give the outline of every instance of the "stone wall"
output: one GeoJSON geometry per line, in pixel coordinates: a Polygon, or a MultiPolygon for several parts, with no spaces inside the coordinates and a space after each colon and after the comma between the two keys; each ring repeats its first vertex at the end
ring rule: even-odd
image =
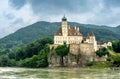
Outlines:
{"type": "Polygon", "coordinates": [[[80,54],[83,55],[89,56],[94,55],[95,49],[94,50],[94,45],[89,43],[83,43],[79,44],[70,44],[70,53],[76,55],[80,54]]]}
{"type": "Polygon", "coordinates": [[[70,44],[70,53],[74,55],[76,55],[80,54],[80,47],[79,46],[81,45],[77,44],[70,44]]]}
{"type": "Polygon", "coordinates": [[[81,43],[80,46],[80,54],[88,56],[93,56],[95,53],[94,45],[89,43],[81,43]]]}
{"type": "MultiPolygon", "coordinates": [[[[94,46],[93,48],[93,44],[83,43],[79,44],[70,44],[70,51],[68,55],[64,57],[63,56],[64,65],[70,67],[77,67],[75,66],[79,67],[77,66],[81,67],[79,66],[85,67],[86,66],[88,61],[106,61],[106,57],[107,59],[106,55],[105,57],[101,57],[101,58],[97,56],[96,57],[94,46]]],[[[50,52],[48,57],[49,67],[55,67],[60,66],[60,56],[57,55],[55,51],[55,48],[59,45],[53,45],[55,44],[51,45],[50,46],[51,52],[50,52]]]]}

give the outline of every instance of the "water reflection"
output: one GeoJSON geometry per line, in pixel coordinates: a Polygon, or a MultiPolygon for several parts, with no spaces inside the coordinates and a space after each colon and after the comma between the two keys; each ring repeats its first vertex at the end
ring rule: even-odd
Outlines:
{"type": "Polygon", "coordinates": [[[120,77],[120,71],[118,70],[114,71],[116,70],[104,69],[96,69],[80,68],[57,68],[51,69],[47,68],[43,69],[38,69],[22,68],[6,68],[2,67],[4,68],[0,68],[0,79],[119,79],[120,77]]]}

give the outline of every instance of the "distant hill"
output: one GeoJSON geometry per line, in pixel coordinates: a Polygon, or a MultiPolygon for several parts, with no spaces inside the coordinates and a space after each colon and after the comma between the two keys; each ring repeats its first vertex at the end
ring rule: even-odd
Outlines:
{"type": "MultiPolygon", "coordinates": [[[[53,38],[54,34],[60,26],[62,24],[59,22],[55,22],[51,23],[49,22],[42,21],[35,23],[26,27],[20,29],[14,33],[7,36],[1,39],[0,40],[0,54],[7,53],[5,52],[9,51],[19,48],[19,47],[29,43],[38,39],[44,38],[47,37],[53,38]]],[[[101,26],[89,24],[82,24],[73,22],[69,22],[69,25],[72,26],[76,26],[80,28],[80,31],[84,36],[88,34],[86,33],[93,32],[94,32],[95,36],[96,34],[96,38],[98,41],[102,41],[115,40],[120,39],[120,26],[116,27],[101,26]]]]}

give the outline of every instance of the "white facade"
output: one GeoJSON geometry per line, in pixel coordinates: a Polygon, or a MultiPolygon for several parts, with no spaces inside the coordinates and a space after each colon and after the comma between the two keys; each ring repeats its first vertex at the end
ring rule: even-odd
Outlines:
{"type": "Polygon", "coordinates": [[[64,17],[63,16],[61,26],[58,30],[54,36],[54,44],[57,45],[61,45],[65,43],[68,44],[76,44],[85,43],[94,44],[94,48],[96,52],[97,48],[97,42],[93,33],[88,34],[87,38],[86,36],[85,39],[84,39],[82,35],[79,31],[79,28],[75,27],[77,26],[73,27],[68,26],[68,23],[66,18],[64,17]]]}

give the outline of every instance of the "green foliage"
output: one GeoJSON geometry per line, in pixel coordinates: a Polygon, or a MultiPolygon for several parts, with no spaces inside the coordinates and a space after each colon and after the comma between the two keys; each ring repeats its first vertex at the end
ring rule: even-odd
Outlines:
{"type": "Polygon", "coordinates": [[[91,66],[95,63],[92,61],[88,61],[87,64],[87,66],[91,66]]]}
{"type": "Polygon", "coordinates": [[[6,55],[11,59],[16,59],[15,56],[16,58],[16,54],[13,52],[11,52],[6,55]]]}
{"type": "Polygon", "coordinates": [[[113,64],[113,66],[120,67],[120,53],[119,55],[120,51],[120,40],[116,40],[118,41],[112,41],[112,49],[107,48],[109,49],[107,49],[109,53],[109,56],[107,60],[113,64]]]}
{"type": "MultiPolygon", "coordinates": [[[[16,51],[18,52],[14,53],[16,54],[16,58],[15,56],[16,60],[18,60],[32,57],[33,55],[37,55],[39,52],[40,51],[44,48],[47,43],[52,43],[52,40],[48,38],[43,38],[45,39],[38,40],[23,47],[16,51]]],[[[47,49],[46,51],[48,51],[47,49]]]]}
{"type": "Polygon", "coordinates": [[[112,46],[114,51],[118,53],[120,53],[120,40],[118,41],[112,41],[112,46]]]}
{"type": "Polygon", "coordinates": [[[65,45],[59,45],[55,50],[58,55],[61,56],[66,56],[68,54],[69,50],[69,48],[65,45]]]}
{"type": "MultiPolygon", "coordinates": [[[[35,41],[35,40],[44,38],[48,37],[53,38],[54,33],[57,31],[60,26],[61,23],[60,22],[56,23],[56,22],[54,23],[46,22],[40,21],[42,22],[38,22],[28,26],[29,27],[25,27],[21,29],[20,29],[14,33],[7,36],[1,39],[0,40],[0,55],[2,55],[8,53],[12,51],[13,52],[15,51],[20,47],[30,43],[31,42],[35,41]]],[[[101,26],[88,24],[81,24],[73,22],[69,22],[70,25],[73,26],[77,26],[82,30],[80,30],[83,35],[87,35],[87,33],[92,32],[94,32],[96,36],[96,39],[100,41],[102,40],[104,41],[111,40],[120,39],[120,28],[114,27],[101,26]]]]}
{"type": "Polygon", "coordinates": [[[16,66],[16,61],[13,59],[9,59],[9,57],[7,56],[1,56],[0,59],[0,66],[3,67],[8,67],[8,66],[10,67],[13,66],[11,67],[16,66]]]}
{"type": "Polygon", "coordinates": [[[109,59],[108,57],[109,61],[114,65],[112,66],[120,67],[120,54],[114,52],[113,50],[107,49],[109,53],[109,59]]]}
{"type": "Polygon", "coordinates": [[[104,56],[108,54],[108,52],[106,48],[101,48],[103,49],[98,49],[100,50],[96,51],[96,55],[98,55],[100,57],[104,56]]]}
{"type": "Polygon", "coordinates": [[[112,41],[112,47],[108,47],[106,50],[108,51],[108,56],[107,61],[111,63],[113,65],[111,66],[120,67],[120,53],[119,55],[120,51],[120,41],[118,40],[114,40],[116,41],[112,41]]]}
{"type": "Polygon", "coordinates": [[[113,62],[114,66],[120,67],[120,55],[115,56],[113,58],[113,62]]]}
{"type": "MultiPolygon", "coordinates": [[[[48,59],[47,61],[48,57],[48,54],[50,51],[48,43],[47,46],[46,44],[44,49],[40,51],[38,55],[34,55],[33,57],[24,59],[22,62],[22,64],[20,64],[21,66],[26,67],[38,68],[39,67],[47,67],[48,65],[48,59]]],[[[21,61],[20,60],[20,62],[21,62],[21,61]]]]}
{"type": "Polygon", "coordinates": [[[69,47],[66,46],[66,44],[62,45],[59,45],[55,50],[58,56],[59,55],[61,58],[60,62],[61,66],[64,66],[63,59],[63,57],[67,55],[69,51],[69,47]]]}
{"type": "Polygon", "coordinates": [[[9,66],[12,67],[13,67],[17,65],[17,61],[13,59],[9,59],[9,63],[10,61],[9,66]]]}
{"type": "Polygon", "coordinates": [[[9,66],[9,58],[6,56],[1,56],[0,61],[0,66],[9,66]]]}
{"type": "Polygon", "coordinates": [[[20,66],[25,67],[46,67],[48,66],[48,62],[47,60],[48,54],[50,51],[50,49],[49,44],[53,43],[51,39],[47,38],[43,38],[45,39],[38,40],[27,45],[20,48],[16,51],[5,54],[7,55],[1,56],[0,57],[0,66],[18,66],[22,67],[20,66]]]}
{"type": "MultiPolygon", "coordinates": [[[[110,62],[105,62],[107,61],[103,62],[99,62],[101,61],[97,62],[93,62],[91,66],[88,67],[92,68],[96,69],[94,68],[98,69],[103,68],[101,69],[106,68],[112,67],[111,66],[110,62]]],[[[90,64],[91,64],[91,63],[90,62],[90,64]]]]}

